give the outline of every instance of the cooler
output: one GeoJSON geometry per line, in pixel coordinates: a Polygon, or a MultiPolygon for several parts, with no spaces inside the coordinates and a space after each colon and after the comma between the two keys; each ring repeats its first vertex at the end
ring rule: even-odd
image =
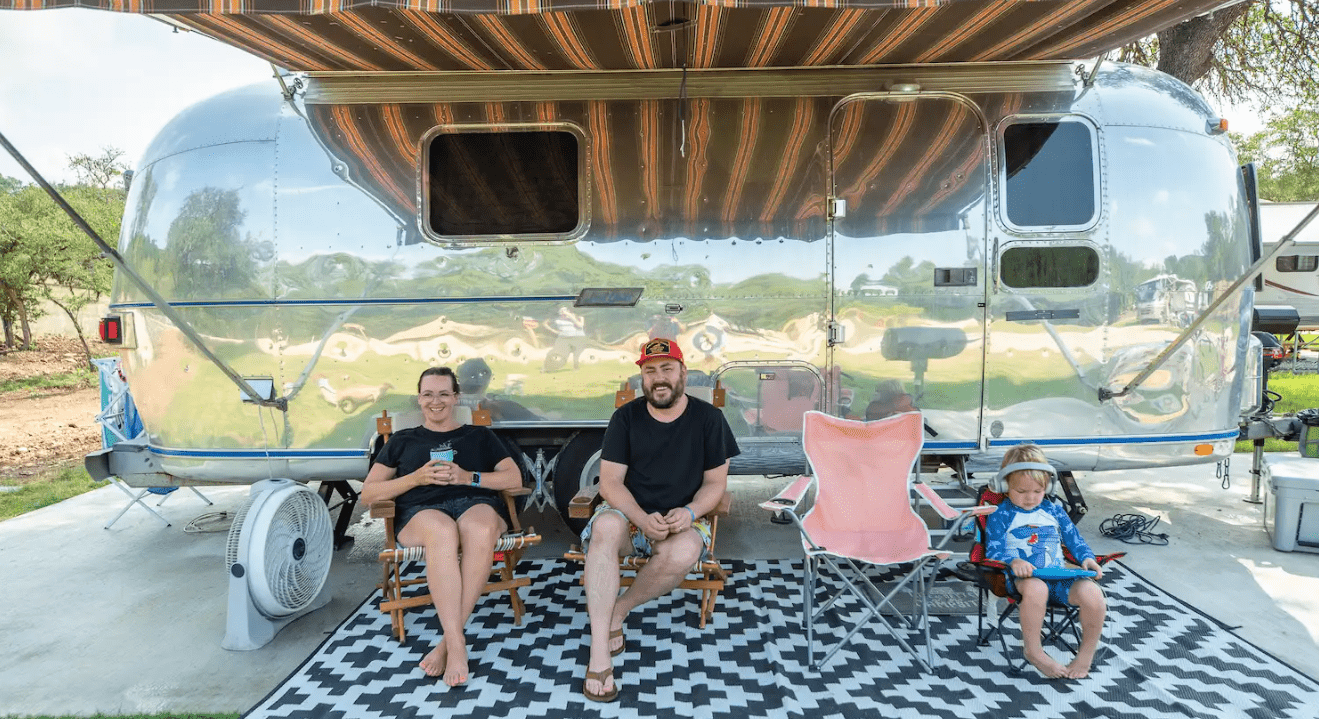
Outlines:
{"type": "Polygon", "coordinates": [[[1270,497],[1266,498],[1265,523],[1275,549],[1282,551],[1299,551],[1319,553],[1319,460],[1290,458],[1276,461],[1266,459],[1265,465],[1269,476],[1270,497]]]}

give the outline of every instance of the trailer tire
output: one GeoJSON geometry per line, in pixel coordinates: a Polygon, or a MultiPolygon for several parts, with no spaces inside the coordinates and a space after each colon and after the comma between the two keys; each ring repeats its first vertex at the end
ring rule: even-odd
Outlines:
{"type": "Polygon", "coordinates": [[[600,460],[600,452],[603,439],[603,431],[586,431],[577,435],[559,453],[555,462],[554,475],[554,494],[556,507],[568,528],[575,534],[579,534],[585,527],[588,520],[570,519],[568,510],[569,503],[580,489],[599,482],[600,460]]]}
{"type": "Polygon", "coordinates": [[[346,414],[350,414],[357,408],[357,403],[351,399],[346,398],[339,401],[337,404],[338,409],[346,414]]]}

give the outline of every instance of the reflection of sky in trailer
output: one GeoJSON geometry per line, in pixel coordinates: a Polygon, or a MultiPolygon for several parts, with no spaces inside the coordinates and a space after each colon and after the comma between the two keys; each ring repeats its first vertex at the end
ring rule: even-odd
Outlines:
{"type": "Polygon", "coordinates": [[[1105,235],[1116,251],[1147,267],[1161,266],[1168,256],[1183,256],[1201,252],[1203,242],[1188,242],[1187,238],[1207,237],[1205,207],[1233,208],[1239,199],[1236,174],[1226,162],[1223,152],[1208,151],[1210,140],[1202,136],[1168,129],[1112,126],[1106,128],[1108,221],[1110,229],[1105,235]]]}

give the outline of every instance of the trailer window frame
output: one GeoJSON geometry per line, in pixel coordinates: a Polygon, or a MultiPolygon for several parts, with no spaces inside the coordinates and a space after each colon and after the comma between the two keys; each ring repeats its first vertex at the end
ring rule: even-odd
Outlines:
{"type": "MultiPolygon", "coordinates": [[[[996,133],[996,216],[1005,229],[1016,234],[1029,235],[1065,232],[1084,232],[1092,229],[1100,222],[1103,201],[1101,136],[1096,122],[1087,116],[1075,113],[1057,114],[1027,114],[1008,117],[999,123],[996,133]],[[1090,215],[1081,221],[1073,222],[1054,221],[1040,224],[1014,221],[1013,214],[1014,181],[1009,176],[1009,137],[1014,127],[1043,124],[1072,125],[1084,129],[1089,141],[1090,171],[1086,176],[1089,181],[1090,215]]],[[[1080,173],[1067,173],[1079,177],[1080,173]]]]}
{"type": "Polygon", "coordinates": [[[418,229],[428,241],[444,245],[522,242],[567,242],[577,240],[586,235],[591,223],[590,137],[582,127],[574,123],[563,121],[536,123],[458,123],[438,125],[425,133],[420,140],[417,167],[418,229]],[[432,195],[430,188],[432,157],[431,149],[436,138],[447,135],[513,133],[529,133],[534,132],[562,132],[571,134],[576,139],[577,207],[577,225],[565,231],[446,234],[436,231],[432,222],[432,195]]]}
{"type": "MultiPolygon", "coordinates": [[[[1000,287],[1009,292],[1017,293],[1060,292],[1085,292],[1095,287],[1104,277],[1104,254],[1101,248],[1091,241],[1080,239],[1060,239],[1056,240],[1010,242],[1002,246],[996,258],[996,280],[1000,287]],[[1010,284],[1008,280],[1009,273],[1005,270],[1006,261],[1009,255],[1017,251],[1026,251],[1047,252],[1051,250],[1064,251],[1086,250],[1094,257],[1094,268],[1093,277],[1083,284],[1070,283],[1066,284],[1010,284]]],[[[1050,266],[1059,267],[1062,263],[1051,262],[1050,266]]]]}
{"type": "Polygon", "coordinates": [[[1292,254],[1288,255],[1281,255],[1275,258],[1275,267],[1278,272],[1291,273],[1314,272],[1319,269],[1319,256],[1302,254],[1292,254]]]}

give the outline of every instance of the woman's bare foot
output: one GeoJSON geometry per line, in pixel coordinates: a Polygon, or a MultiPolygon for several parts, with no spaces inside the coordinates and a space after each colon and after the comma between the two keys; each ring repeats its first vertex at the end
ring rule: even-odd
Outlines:
{"type": "Polygon", "coordinates": [[[466,683],[468,679],[468,670],[466,650],[463,643],[449,648],[444,675],[444,682],[452,688],[466,683]]]}
{"type": "Polygon", "coordinates": [[[436,645],[421,661],[419,665],[428,676],[435,677],[441,676],[444,672],[447,660],[447,648],[442,638],[436,645]]]}
{"type": "Polygon", "coordinates": [[[1056,661],[1041,649],[1038,653],[1026,652],[1025,657],[1029,663],[1037,669],[1043,675],[1047,678],[1052,679],[1064,678],[1068,676],[1067,669],[1056,661]]]}

